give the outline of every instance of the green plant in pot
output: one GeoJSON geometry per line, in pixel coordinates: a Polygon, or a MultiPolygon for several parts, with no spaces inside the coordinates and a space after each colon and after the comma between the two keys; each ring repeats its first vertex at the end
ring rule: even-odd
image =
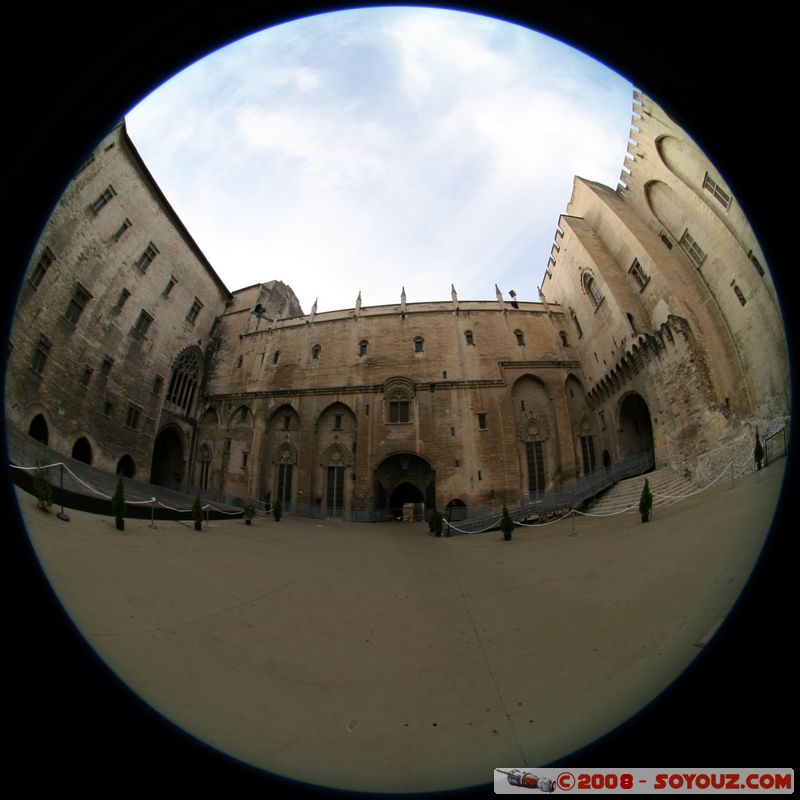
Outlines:
{"type": "Polygon", "coordinates": [[[256,511],[254,505],[249,504],[244,507],[243,512],[244,517],[246,525],[251,525],[252,520],[255,515],[256,511]]]}
{"type": "Polygon", "coordinates": [[[202,503],[199,495],[197,495],[192,508],[192,515],[194,522],[194,527],[196,531],[202,531],[202,503]]]}
{"type": "Polygon", "coordinates": [[[511,540],[513,530],[516,526],[505,504],[504,503],[500,525],[500,529],[502,530],[505,542],[511,540]]]}
{"type": "Polygon", "coordinates": [[[639,505],[639,510],[641,517],[641,521],[644,523],[651,519],[653,500],[653,495],[649,488],[649,482],[646,478],[643,488],[639,505]]]}

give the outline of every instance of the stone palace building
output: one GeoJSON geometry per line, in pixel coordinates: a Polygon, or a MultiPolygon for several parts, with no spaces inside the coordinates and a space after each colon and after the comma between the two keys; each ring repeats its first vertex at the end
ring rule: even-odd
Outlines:
{"type": "Polygon", "coordinates": [[[576,176],[570,204],[560,220],[538,303],[497,296],[497,301],[448,300],[378,306],[304,314],[290,286],[274,280],[230,292],[165,199],[121,124],[106,137],[74,178],[45,228],[19,290],[8,361],[6,423],[58,451],[101,469],[196,493],[281,501],[289,513],[382,519],[410,501],[471,516],[540,495],[636,453],[652,452],[656,466],[671,466],[702,485],[730,462],[750,459],[757,429],[763,439],[790,422],[790,368],[779,302],[764,255],[732,192],[691,139],[648,97],[635,93],[629,152],[616,190],[576,176]]]}

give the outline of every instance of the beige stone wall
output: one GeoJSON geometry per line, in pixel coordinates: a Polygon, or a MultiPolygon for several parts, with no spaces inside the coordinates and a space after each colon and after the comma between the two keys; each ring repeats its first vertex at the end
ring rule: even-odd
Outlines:
{"type": "Polygon", "coordinates": [[[41,237],[21,288],[11,342],[7,388],[7,419],[24,432],[38,414],[47,422],[50,445],[69,456],[78,438],[87,439],[96,466],[113,471],[123,454],[133,459],[138,475],[243,497],[282,497],[292,510],[349,514],[403,500],[442,507],[456,499],[476,514],[563,484],[652,442],[658,464],[669,464],[704,481],[742,449],[745,458],[756,425],[764,437],[789,420],[789,363],[778,303],[767,263],[739,204],[693,142],[648,99],[637,94],[630,155],[617,191],[579,177],[558,231],[539,302],[426,302],[305,314],[289,285],[272,280],[229,293],[166,201],[120,125],[105,139],[72,182],[41,237]],[[151,321],[145,333],[137,331],[143,311],[151,321]]]}
{"type": "Polygon", "coordinates": [[[751,414],[763,419],[788,415],[790,407],[790,378],[788,352],[779,302],[767,261],[742,206],[718,171],[686,133],[676,125],[652,99],[638,93],[634,97],[634,116],[629,155],[621,177],[620,193],[654,232],[667,237],[683,264],[683,275],[693,272],[702,285],[697,291],[698,303],[713,303],[720,324],[732,339],[752,406],[751,414]],[[705,255],[699,267],[682,253],[680,242],[687,231],[705,255]]]}
{"type": "MultiPolygon", "coordinates": [[[[327,505],[327,469],[334,463],[345,466],[344,510],[371,507],[380,500],[375,471],[394,454],[419,454],[435,473],[435,501],[440,508],[456,498],[471,508],[499,508],[503,502],[516,503],[529,489],[524,439],[531,414],[542,419],[547,463],[546,486],[553,487],[579,474],[576,428],[567,403],[567,377],[578,383],[583,377],[572,348],[559,335],[566,325],[560,309],[536,303],[442,302],[364,308],[277,320],[258,320],[244,304],[238,304],[222,319],[222,344],[216,352],[206,398],[213,423],[202,427],[200,441],[219,457],[212,474],[219,477],[215,489],[261,497],[277,494],[280,463],[292,463],[291,504],[327,505]],[[409,402],[409,421],[392,421],[389,405],[398,388],[409,402]],[[237,410],[243,405],[252,411],[255,422],[244,437],[236,430],[237,410]],[[525,381],[537,383],[539,395],[525,390],[525,381]],[[243,469],[241,452],[256,454],[243,469]]],[[[576,401],[594,433],[599,426],[583,397],[576,401]]]]}
{"type": "Polygon", "coordinates": [[[789,363],[785,336],[773,286],[764,257],[741,210],[720,177],[688,137],[648,100],[637,95],[629,160],[617,191],[577,177],[566,215],[562,216],[542,290],[547,299],[559,302],[564,309],[586,379],[589,402],[610,425],[614,458],[624,454],[627,433],[620,415],[625,396],[634,392],[644,399],[651,415],[657,464],[671,464],[704,480],[719,464],[706,453],[729,454],[728,442],[737,441],[744,457],[756,426],[765,434],[789,422],[789,363]],[[687,230],[697,248],[690,254],[681,242],[687,230]],[[594,282],[594,298],[586,279],[594,282]]]}
{"type": "Polygon", "coordinates": [[[151,179],[122,126],[118,127],[98,145],[91,159],[66,190],[41,237],[22,282],[13,325],[7,384],[6,410],[9,422],[25,432],[36,414],[42,414],[49,429],[49,445],[69,456],[77,439],[88,439],[96,466],[113,471],[123,454],[132,457],[138,477],[148,478],[155,438],[162,427],[171,423],[182,439],[185,460],[189,461],[197,393],[191,408],[183,409],[165,402],[175,358],[188,347],[196,348],[202,361],[214,320],[224,311],[229,294],[151,179]],[[43,335],[51,344],[40,375],[32,368],[37,345],[43,335]],[[52,261],[37,286],[33,286],[37,265],[45,253],[52,261]],[[84,291],[82,312],[76,318],[69,306],[77,290],[84,291]],[[144,335],[135,331],[142,311],[153,318],[144,335]],[[200,304],[195,320],[187,319],[196,300],[200,304]],[[152,244],[152,260],[146,263],[141,258],[152,244]],[[129,418],[129,408],[138,409],[138,419],[129,418]],[[96,202],[106,191],[107,203],[96,202]]]}

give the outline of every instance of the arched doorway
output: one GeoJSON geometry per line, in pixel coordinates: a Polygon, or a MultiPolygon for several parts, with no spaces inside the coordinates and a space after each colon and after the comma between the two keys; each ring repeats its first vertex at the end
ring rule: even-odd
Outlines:
{"type": "Polygon", "coordinates": [[[150,482],[154,484],[172,488],[179,489],[183,480],[184,472],[184,460],[182,438],[178,431],[174,428],[168,427],[160,432],[154,443],[150,482]]]}
{"type": "Polygon", "coordinates": [[[377,509],[391,515],[395,519],[402,517],[403,503],[423,503],[428,511],[436,508],[435,479],[435,472],[429,462],[421,456],[411,453],[399,453],[384,459],[375,470],[375,504],[377,509]]]}
{"type": "Polygon", "coordinates": [[[643,398],[638,393],[632,392],[625,396],[621,403],[619,413],[619,448],[621,458],[653,450],[654,443],[651,419],[648,407],[643,398]]]}
{"type": "Polygon", "coordinates": [[[87,464],[92,465],[93,455],[91,446],[89,442],[85,437],[81,437],[74,443],[72,450],[72,458],[87,464]]]}
{"type": "Polygon", "coordinates": [[[467,518],[467,505],[461,500],[457,498],[448,502],[445,508],[445,517],[450,521],[459,521],[467,518]]]}
{"type": "Polygon", "coordinates": [[[135,464],[130,455],[126,454],[119,459],[116,469],[116,474],[128,478],[134,478],[136,471],[135,464]]]}
{"type": "Polygon", "coordinates": [[[424,504],[424,498],[422,493],[418,487],[408,482],[404,482],[396,486],[389,496],[388,506],[394,519],[403,517],[403,508],[406,503],[420,504],[424,504]]]}
{"type": "Polygon", "coordinates": [[[28,435],[47,446],[49,439],[49,430],[45,419],[42,414],[39,414],[34,417],[29,426],[28,435]]]}

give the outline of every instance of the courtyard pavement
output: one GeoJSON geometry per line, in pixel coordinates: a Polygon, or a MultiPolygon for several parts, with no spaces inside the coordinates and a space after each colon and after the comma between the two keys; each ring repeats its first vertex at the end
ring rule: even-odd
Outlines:
{"type": "Polygon", "coordinates": [[[215,521],[201,532],[182,522],[127,520],[124,534],[115,530],[113,519],[69,510],[70,523],[37,509],[34,498],[17,489],[18,501],[39,561],[70,617],[101,658],[137,694],[175,724],[218,750],[270,772],[328,787],[373,792],[424,792],[490,783],[495,768],[544,765],[594,740],[637,712],[684,670],[739,596],[763,544],[780,494],[784,461],[733,482],[726,481],[657,514],[646,526],[634,514],[605,518],[579,517],[533,528],[518,528],[509,543],[497,532],[447,538],[430,537],[425,523],[364,524],[297,518],[215,521]]]}

